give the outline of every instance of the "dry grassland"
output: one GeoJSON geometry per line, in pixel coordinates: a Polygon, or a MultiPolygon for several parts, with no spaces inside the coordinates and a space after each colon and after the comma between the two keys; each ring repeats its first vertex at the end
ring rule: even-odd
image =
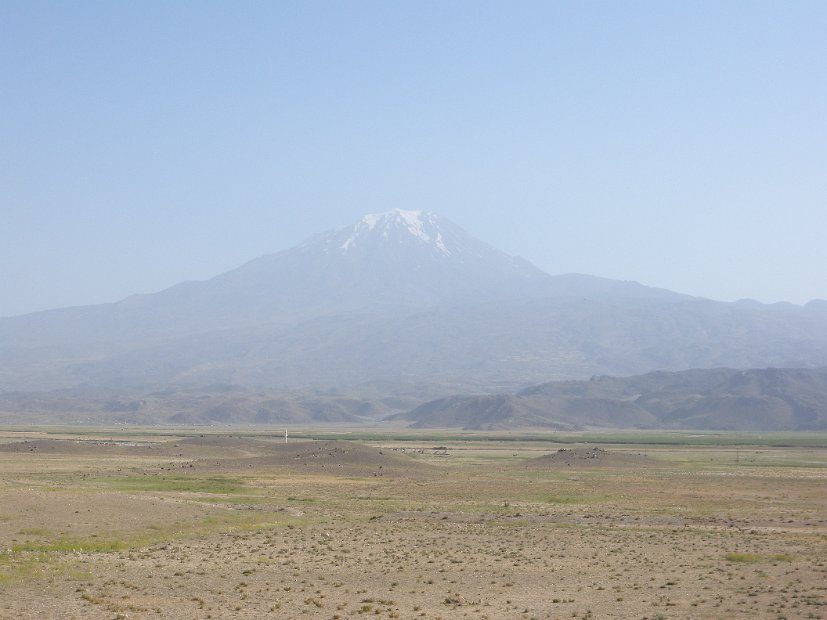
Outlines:
{"type": "Polygon", "coordinates": [[[432,618],[827,618],[827,449],[816,447],[617,446],[603,449],[536,441],[528,443],[446,438],[444,446],[415,441],[308,441],[226,436],[107,436],[6,432],[0,435],[0,618],[432,618]]]}

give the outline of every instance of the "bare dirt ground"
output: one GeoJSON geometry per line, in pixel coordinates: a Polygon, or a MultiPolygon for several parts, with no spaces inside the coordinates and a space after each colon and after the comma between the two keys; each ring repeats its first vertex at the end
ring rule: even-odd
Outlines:
{"type": "Polygon", "coordinates": [[[443,446],[389,440],[368,445],[353,441],[282,442],[273,439],[205,436],[105,440],[66,436],[57,439],[9,432],[0,437],[0,618],[419,618],[827,618],[827,448],[639,447],[602,448],[535,443],[530,446],[467,440],[443,446]]]}

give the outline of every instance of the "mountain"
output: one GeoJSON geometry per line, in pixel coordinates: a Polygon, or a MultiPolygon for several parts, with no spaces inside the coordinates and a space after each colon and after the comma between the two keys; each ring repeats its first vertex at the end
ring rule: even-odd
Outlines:
{"type": "Polygon", "coordinates": [[[791,430],[827,430],[827,369],[780,369],[776,368],[740,370],[722,368],[669,372],[660,371],[626,378],[601,376],[582,381],[551,382],[527,388],[513,395],[455,396],[434,400],[396,417],[416,428],[510,429],[531,427],[570,430],[594,427],[607,428],[651,428],[772,431],[791,430]]]}
{"type": "Polygon", "coordinates": [[[522,259],[512,257],[471,236],[444,218],[425,212],[396,210],[367,216],[352,225],[315,236],[288,250],[265,256],[206,281],[183,283],[154,294],[133,296],[116,303],[56,310],[0,319],[0,392],[34,392],[57,389],[196,387],[225,384],[267,391],[342,388],[387,394],[433,394],[513,392],[529,384],[555,379],[576,379],[598,374],[631,375],[656,369],[679,370],[697,367],[815,367],[827,365],[827,303],[814,301],[804,307],[787,304],[765,305],[754,302],[720,303],[642,285],[577,274],[550,276],[522,259]]]}
{"type": "Polygon", "coordinates": [[[554,279],[522,259],[511,257],[474,238],[450,222],[432,214],[398,210],[366,216],[356,224],[313,237],[291,249],[255,259],[238,268],[206,281],[181,283],[159,293],[133,296],[117,303],[55,310],[0,320],[0,336],[5,347],[80,343],[84,345],[165,341],[172,337],[258,324],[287,325],[309,318],[369,310],[392,312],[463,302],[482,302],[499,298],[530,297],[550,288],[554,279]]]}

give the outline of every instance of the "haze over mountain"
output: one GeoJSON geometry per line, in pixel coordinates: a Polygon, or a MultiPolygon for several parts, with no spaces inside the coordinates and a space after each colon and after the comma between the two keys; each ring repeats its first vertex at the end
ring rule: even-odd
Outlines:
{"type": "Polygon", "coordinates": [[[270,389],[366,387],[386,393],[402,393],[424,384],[441,393],[510,390],[549,379],[584,378],[597,374],[627,375],[658,369],[680,370],[696,367],[827,366],[827,303],[814,301],[804,306],[713,302],[643,285],[575,274],[551,276],[472,237],[456,225],[428,212],[396,210],[365,217],[351,226],[315,236],[294,248],[259,258],[207,281],[183,283],[155,294],[134,296],[117,303],[64,309],[0,319],[0,390],[14,391],[151,385],[203,386],[217,383],[270,389]]]}

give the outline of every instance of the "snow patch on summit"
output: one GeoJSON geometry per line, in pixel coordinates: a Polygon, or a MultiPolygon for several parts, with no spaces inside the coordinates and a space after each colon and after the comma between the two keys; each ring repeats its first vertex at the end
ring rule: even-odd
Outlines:
{"type": "Polygon", "coordinates": [[[381,214],[369,214],[364,216],[360,222],[360,224],[364,224],[367,228],[368,232],[374,228],[381,218],[381,214]]]}
{"type": "Polygon", "coordinates": [[[440,232],[438,232],[436,237],[435,244],[440,251],[447,256],[451,256],[451,253],[445,245],[440,232]]]}
{"type": "Polygon", "coordinates": [[[351,246],[362,232],[371,232],[382,218],[382,214],[367,214],[353,227],[353,234],[340,247],[340,249],[346,252],[351,246]]]}
{"type": "Polygon", "coordinates": [[[395,212],[400,220],[404,223],[410,233],[428,243],[431,239],[425,230],[421,217],[421,211],[412,211],[396,210],[395,212]]]}
{"type": "Polygon", "coordinates": [[[363,217],[358,223],[353,226],[352,233],[339,247],[344,253],[354,246],[360,236],[380,227],[383,239],[388,239],[390,230],[394,228],[403,228],[414,237],[428,244],[432,244],[438,251],[447,256],[451,255],[436,224],[431,216],[420,211],[411,211],[399,209],[395,209],[391,211],[379,214],[370,214],[363,217]],[[425,214],[428,220],[422,219],[425,214]]]}

